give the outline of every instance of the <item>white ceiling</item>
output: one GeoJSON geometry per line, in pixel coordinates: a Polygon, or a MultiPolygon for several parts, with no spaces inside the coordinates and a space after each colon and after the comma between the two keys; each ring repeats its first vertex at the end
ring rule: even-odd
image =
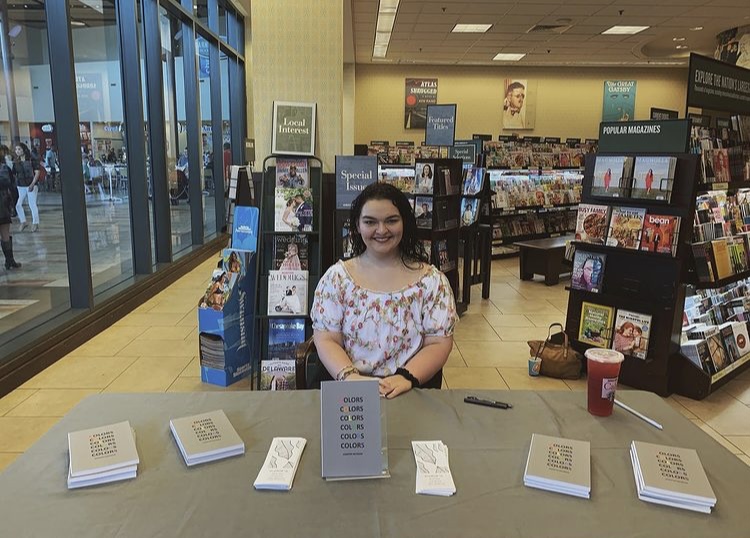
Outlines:
{"type": "Polygon", "coordinates": [[[355,58],[357,63],[488,65],[506,64],[544,66],[602,66],[621,65],[644,66],[686,65],[689,52],[696,52],[711,56],[716,46],[715,35],[726,29],[750,24],[750,0],[431,0],[400,0],[386,60],[372,60],[372,53],[379,0],[351,0],[355,58]],[[494,25],[486,34],[452,34],[451,30],[456,23],[490,23],[494,25]],[[649,29],[633,36],[599,35],[613,25],[649,25],[649,29]],[[534,25],[571,25],[564,33],[542,32],[526,33],[534,25]],[[491,59],[499,52],[527,54],[520,62],[496,62],[491,59]],[[673,37],[686,37],[683,43],[674,42],[673,37]],[[704,26],[702,31],[689,31],[695,26],[704,26]],[[676,50],[678,44],[688,45],[688,49],[676,50]]]}

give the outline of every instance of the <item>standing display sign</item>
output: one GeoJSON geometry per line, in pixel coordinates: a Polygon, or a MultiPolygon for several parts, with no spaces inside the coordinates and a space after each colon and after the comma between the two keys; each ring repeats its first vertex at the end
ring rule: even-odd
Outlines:
{"type": "Polygon", "coordinates": [[[687,106],[711,110],[726,111],[742,115],[750,115],[750,70],[725,63],[692,53],[690,57],[687,99],[687,106]]]}
{"type": "Polygon", "coordinates": [[[632,121],[635,116],[636,80],[610,80],[604,82],[603,106],[602,119],[603,122],[623,121],[632,121]]]}
{"type": "Polygon", "coordinates": [[[275,155],[299,155],[314,156],[315,144],[316,103],[308,103],[274,101],[273,108],[272,143],[271,153],[275,155]]]}
{"type": "Polygon", "coordinates": [[[482,151],[478,148],[479,144],[474,142],[480,142],[482,141],[464,140],[462,141],[455,141],[454,145],[449,148],[449,158],[454,159],[460,159],[465,163],[475,164],[476,160],[476,154],[482,151]]]}
{"type": "Polygon", "coordinates": [[[601,122],[598,149],[599,153],[641,153],[650,154],[673,153],[687,153],[690,128],[690,120],[684,119],[680,120],[646,121],[629,122],[625,124],[618,122],[601,122]]]}
{"type": "Polygon", "coordinates": [[[405,78],[405,106],[404,129],[424,129],[426,124],[427,109],[428,105],[432,105],[437,103],[437,99],[438,79],[410,78],[405,78]]]}
{"type": "Polygon", "coordinates": [[[650,110],[650,120],[661,120],[678,119],[678,111],[673,110],[656,108],[652,107],[650,110]]]}
{"type": "Polygon", "coordinates": [[[380,478],[389,476],[385,438],[385,428],[382,422],[384,417],[381,413],[381,401],[377,380],[355,381],[329,381],[321,383],[321,440],[322,476],[328,480],[380,478]]]}
{"type": "Polygon", "coordinates": [[[335,158],[336,180],[336,209],[350,209],[353,201],[367,186],[377,181],[377,177],[378,165],[376,156],[339,156],[338,154],[335,158]]]}
{"type": "Polygon", "coordinates": [[[427,120],[425,130],[425,144],[429,146],[453,146],[455,141],[456,113],[457,108],[455,104],[447,105],[431,105],[427,107],[427,120]]]}

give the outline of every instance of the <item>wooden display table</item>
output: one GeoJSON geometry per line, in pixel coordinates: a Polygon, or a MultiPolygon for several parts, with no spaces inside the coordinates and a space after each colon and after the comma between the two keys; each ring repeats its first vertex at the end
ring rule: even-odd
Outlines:
{"type": "Polygon", "coordinates": [[[514,243],[520,250],[520,280],[532,280],[535,273],[543,275],[547,286],[558,284],[560,274],[571,271],[571,264],[564,258],[566,242],[575,239],[570,235],[552,238],[548,238],[514,243]]]}

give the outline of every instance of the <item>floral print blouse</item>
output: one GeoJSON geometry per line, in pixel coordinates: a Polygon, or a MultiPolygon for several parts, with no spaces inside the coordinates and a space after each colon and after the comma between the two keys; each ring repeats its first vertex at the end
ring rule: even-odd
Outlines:
{"type": "Polygon", "coordinates": [[[425,336],[452,336],[457,319],[455,303],[450,285],[445,275],[433,266],[413,284],[395,292],[382,292],[366,289],[356,283],[340,260],[324,274],[316,289],[311,314],[314,330],[342,333],[344,349],[360,373],[382,377],[394,374],[397,368],[402,367],[421,349],[425,336]]]}

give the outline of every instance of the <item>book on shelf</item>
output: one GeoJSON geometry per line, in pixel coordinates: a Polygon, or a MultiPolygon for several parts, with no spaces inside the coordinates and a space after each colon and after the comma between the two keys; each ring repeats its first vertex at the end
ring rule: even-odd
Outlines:
{"type": "Polygon", "coordinates": [[[595,304],[596,303],[583,302],[582,304],[578,337],[579,341],[598,347],[609,348],[612,337],[612,329],[614,314],[614,308],[610,306],[595,304]]]}
{"type": "Polygon", "coordinates": [[[602,291],[603,280],[606,261],[606,254],[576,250],[574,254],[573,265],[571,277],[571,288],[578,289],[598,293],[602,291]]]}
{"type": "Polygon", "coordinates": [[[273,391],[292,390],[296,389],[296,360],[272,360],[261,360],[260,371],[260,389],[273,391]]]}
{"type": "Polygon", "coordinates": [[[714,370],[718,373],[729,365],[730,361],[721,336],[718,332],[707,337],[706,341],[711,359],[714,366],[714,370]]]}
{"type": "Polygon", "coordinates": [[[682,343],[680,348],[683,355],[710,376],[716,373],[715,367],[712,361],[707,342],[704,340],[689,340],[682,343]]]}
{"type": "Polygon", "coordinates": [[[654,252],[676,255],[679,235],[679,230],[681,218],[678,216],[647,213],[643,224],[643,228],[641,236],[640,250],[654,252]]]}
{"type": "Polygon", "coordinates": [[[139,458],[135,442],[135,433],[128,420],[116,423],[68,433],[69,461],[67,483],[69,489],[94,485],[135,478],[139,462],[139,458]]]}
{"type": "Polygon", "coordinates": [[[277,187],[275,191],[274,200],[274,231],[287,232],[293,231],[302,232],[311,232],[313,229],[313,197],[310,188],[289,188],[277,187]]]}
{"type": "Polygon", "coordinates": [[[276,188],[309,188],[310,184],[308,159],[290,159],[278,158],[276,161],[276,188]]]}
{"type": "Polygon", "coordinates": [[[618,309],[616,314],[614,332],[612,343],[612,349],[627,355],[641,359],[646,359],[652,319],[651,315],[629,311],[622,309],[618,309]]]}
{"type": "Polygon", "coordinates": [[[480,200],[477,198],[461,198],[461,205],[462,209],[461,218],[461,226],[469,226],[477,221],[480,200]]]}
{"type": "Polygon", "coordinates": [[[461,193],[462,181],[462,176],[452,172],[449,166],[436,167],[438,176],[441,182],[438,190],[441,194],[448,195],[455,195],[461,193]]]}
{"type": "Polygon", "coordinates": [[[575,236],[577,241],[603,245],[605,242],[609,217],[609,207],[605,205],[591,204],[587,204],[581,203],[578,207],[575,236]]]}
{"type": "Polygon", "coordinates": [[[379,182],[390,184],[397,188],[402,192],[406,194],[411,194],[415,192],[415,184],[416,180],[415,175],[415,169],[412,167],[400,167],[396,168],[379,166],[379,182]]]}
{"type": "Polygon", "coordinates": [[[638,249],[640,245],[641,235],[644,224],[646,212],[646,208],[617,207],[613,207],[606,244],[614,247],[630,249],[638,249]]]}
{"type": "Polygon", "coordinates": [[[743,357],[750,352],[750,338],[748,334],[748,327],[746,322],[742,321],[732,322],[732,326],[735,343],[738,349],[739,357],[743,357]]]}
{"type": "Polygon", "coordinates": [[[591,486],[591,468],[590,445],[588,441],[576,440],[550,436],[533,433],[524,473],[524,485],[535,488],[585,498],[590,498],[591,486]]]}
{"type": "Polygon", "coordinates": [[[720,239],[709,242],[711,247],[709,253],[717,280],[720,280],[732,276],[734,273],[730,256],[729,245],[725,239],[720,239]]]}
{"type": "Polygon", "coordinates": [[[187,466],[191,466],[243,454],[245,453],[245,445],[222,409],[209,412],[172,419],[170,421],[170,429],[187,466]]]}
{"type": "Polygon", "coordinates": [[[288,271],[309,270],[308,249],[308,236],[304,234],[296,234],[292,235],[273,235],[273,270],[288,271]]]}
{"type": "Polygon", "coordinates": [[[715,275],[709,252],[711,248],[710,242],[704,242],[702,243],[695,243],[691,245],[692,255],[693,253],[693,264],[698,281],[706,283],[715,281],[715,275]]]}
{"type": "Polygon", "coordinates": [[[431,163],[416,161],[415,170],[416,183],[414,192],[417,194],[433,194],[434,176],[435,174],[434,169],[434,165],[431,163]]]}
{"type": "Polygon", "coordinates": [[[467,195],[476,195],[482,192],[485,172],[485,169],[481,167],[469,167],[466,171],[462,187],[462,194],[467,195]]]}
{"type": "Polygon", "coordinates": [[[268,323],[268,358],[274,360],[295,360],[295,353],[297,346],[305,341],[305,322],[304,318],[284,318],[282,319],[270,319],[268,323]]]}
{"type": "Polygon", "coordinates": [[[430,196],[415,196],[415,213],[417,225],[419,228],[432,229],[433,225],[433,198],[430,196]]]}
{"type": "Polygon", "coordinates": [[[460,219],[460,200],[457,196],[450,198],[438,198],[434,200],[433,205],[435,216],[436,230],[447,230],[459,227],[460,219]]]}
{"type": "Polygon", "coordinates": [[[730,363],[739,359],[741,355],[735,339],[734,332],[732,325],[732,322],[725,322],[719,326],[719,332],[725,349],[727,354],[727,358],[730,363]]]}
{"type": "Polygon", "coordinates": [[[594,173],[591,192],[591,196],[606,197],[625,197],[628,195],[630,184],[632,178],[633,158],[624,156],[607,156],[597,155],[595,159],[594,173]]]}
{"type": "Polygon", "coordinates": [[[669,202],[671,199],[677,158],[668,156],[636,156],[635,161],[632,187],[630,193],[631,198],[659,200],[669,202]]]}
{"type": "Polygon", "coordinates": [[[268,316],[289,315],[307,315],[309,271],[269,271],[268,280],[268,305],[267,312],[268,316]]]}
{"type": "Polygon", "coordinates": [[[448,243],[446,239],[437,240],[437,250],[438,266],[439,270],[445,273],[446,272],[456,269],[457,265],[457,261],[455,255],[455,253],[449,252],[448,243]]]}
{"type": "Polygon", "coordinates": [[[717,499],[708,479],[697,452],[692,449],[655,444],[635,440],[631,443],[630,452],[638,498],[643,501],[705,513],[710,513],[717,503],[717,499]]]}

